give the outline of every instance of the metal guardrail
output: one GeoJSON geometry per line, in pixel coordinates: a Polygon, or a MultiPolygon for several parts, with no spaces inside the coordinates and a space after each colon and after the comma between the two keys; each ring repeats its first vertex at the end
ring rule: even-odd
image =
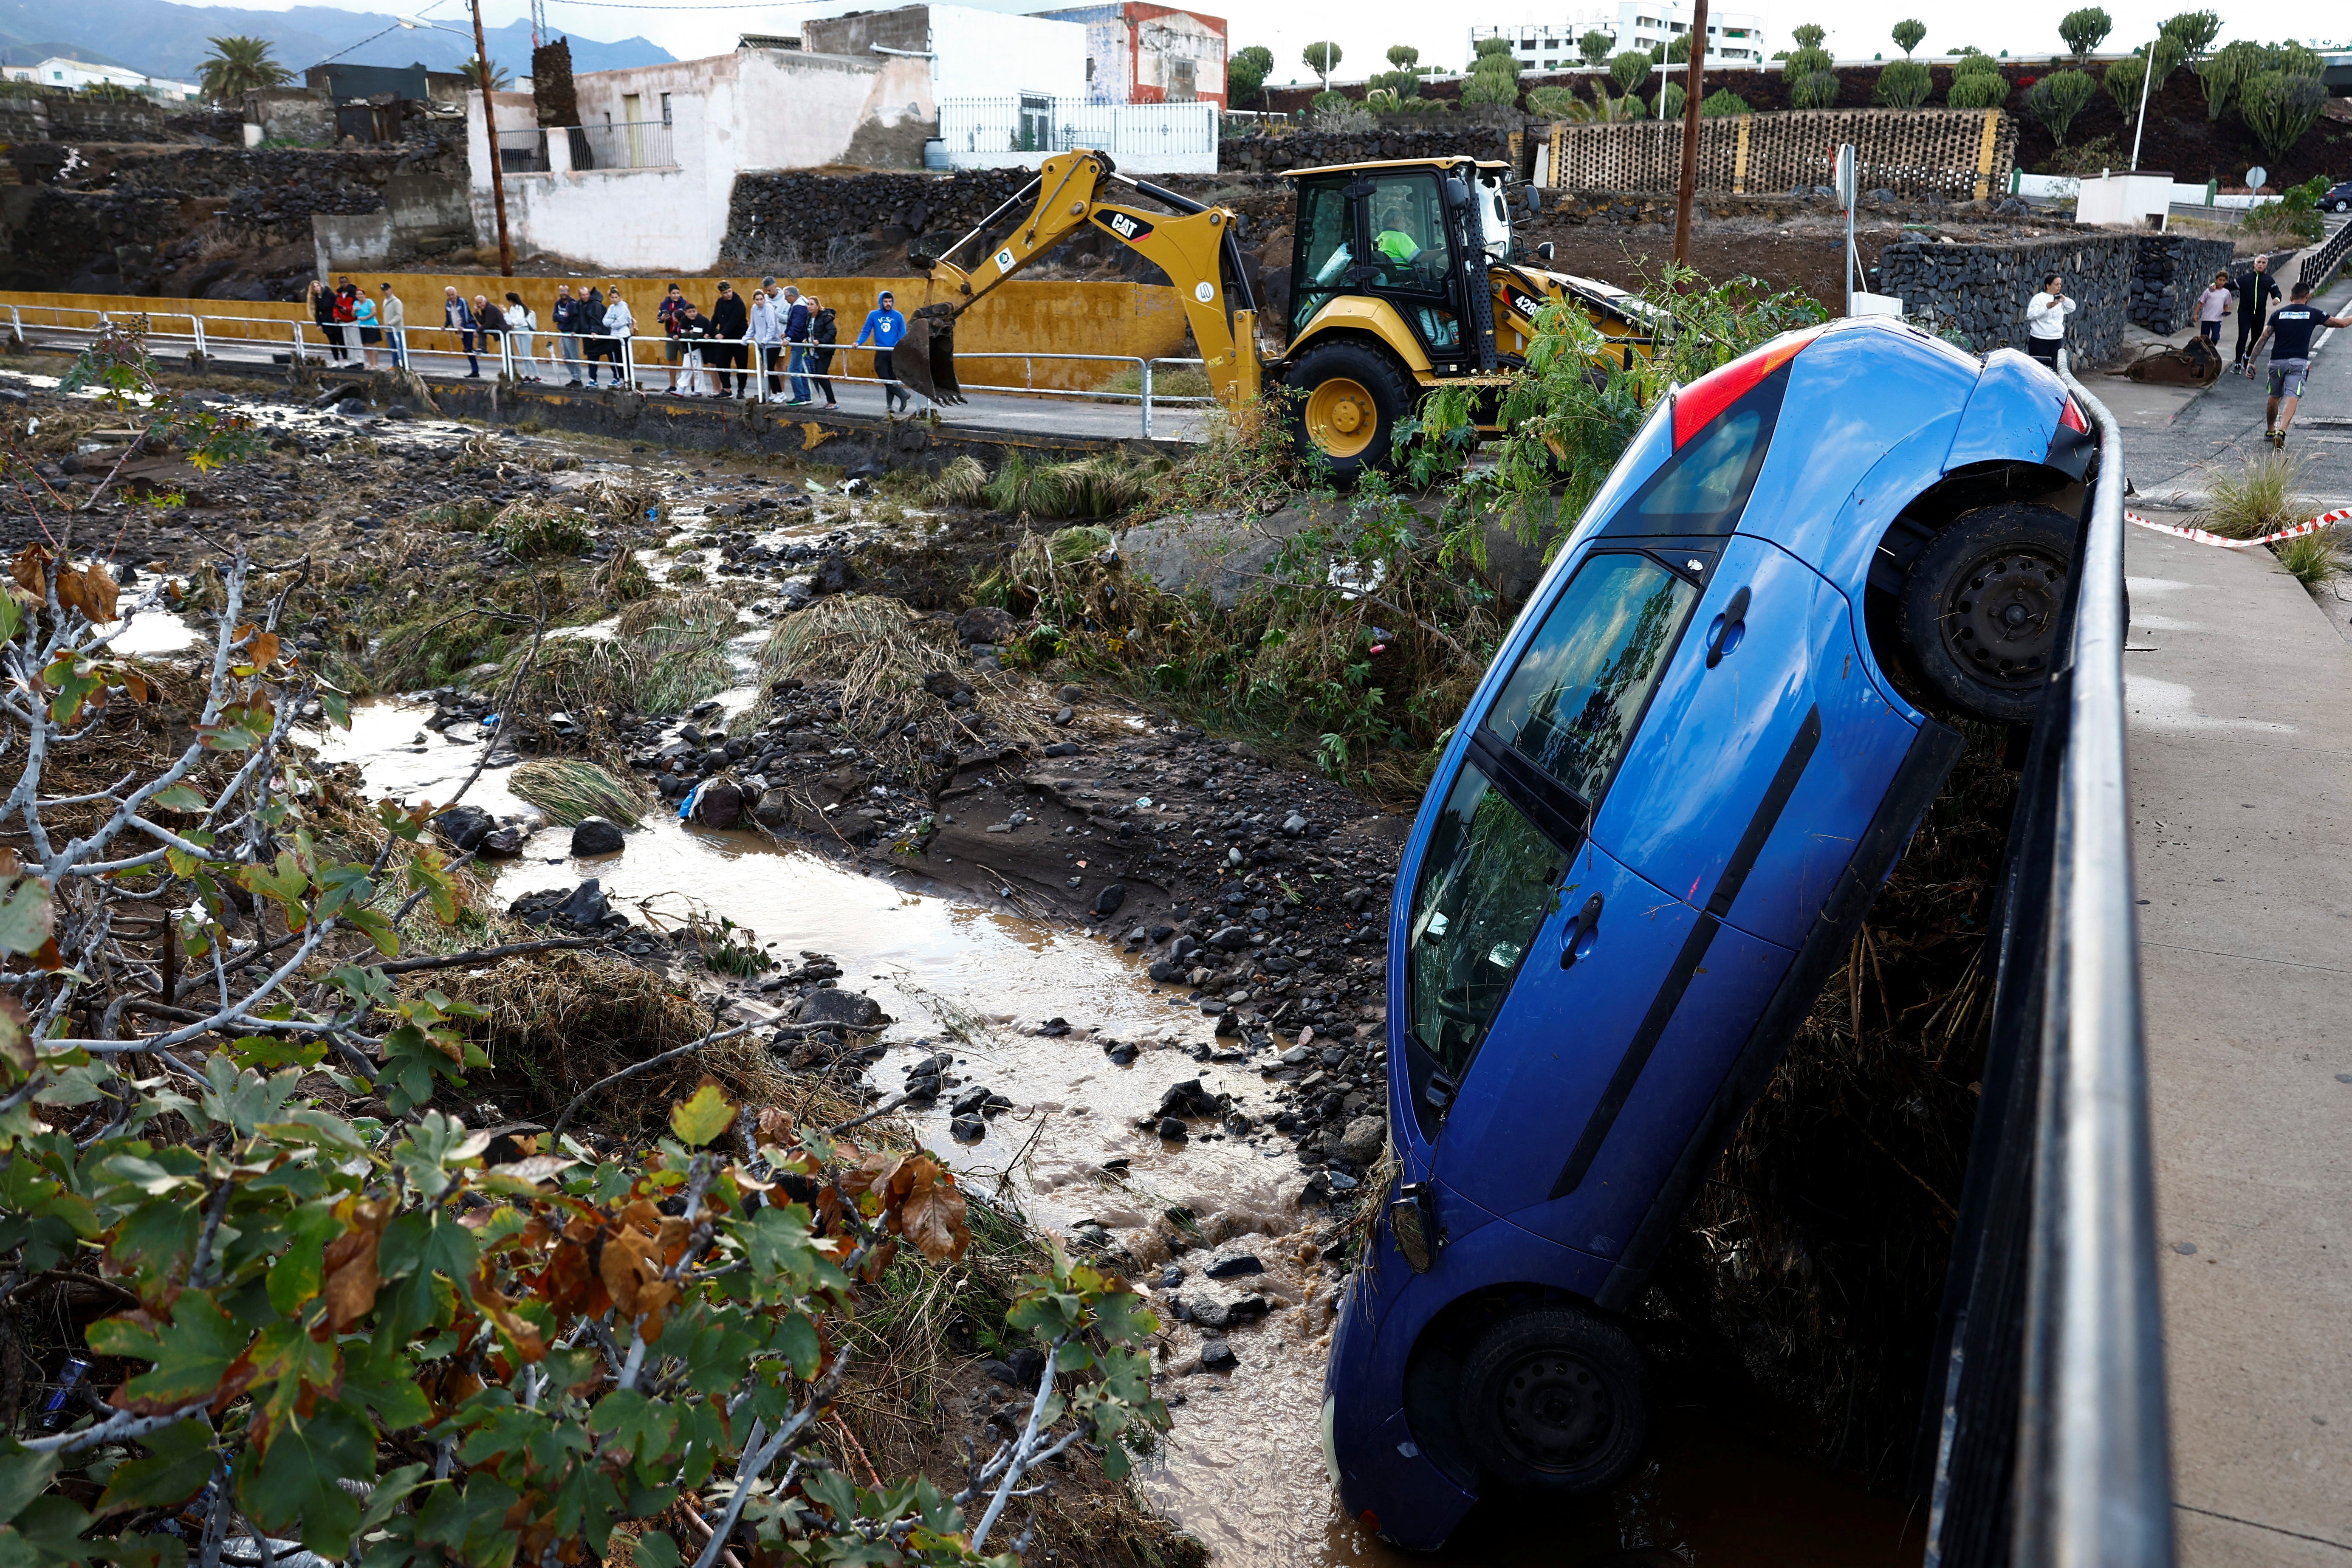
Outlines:
{"type": "Polygon", "coordinates": [[[2170,1467],[2126,761],[2123,461],[2118,424],[2062,361],[2061,376],[2099,435],[2100,467],[2086,506],[2068,625],[2027,754],[1995,923],[2000,960],[1981,1099],[1952,1259],[1923,1448],[1932,1448],[1927,1568],[2171,1568],[2174,1559],[2170,1467]]]}
{"type": "MultiPolygon", "coordinates": [[[[599,365],[633,390],[666,396],[668,389],[646,385],[647,376],[683,380],[689,367],[668,363],[669,339],[661,335],[631,335],[625,355],[616,338],[573,334],[583,351],[569,361],[560,351],[564,336],[544,327],[530,332],[471,332],[431,323],[381,329],[384,340],[372,348],[362,341],[357,322],[341,328],[334,340],[313,320],[291,318],[228,316],[173,310],[142,313],[190,322],[187,333],[148,329],[150,344],[186,344],[194,354],[235,360],[238,347],[278,360],[293,354],[333,365],[364,369],[406,366],[451,377],[488,361],[499,377],[520,382],[540,366],[578,372],[599,365]],[[584,350],[592,342],[611,355],[591,360],[584,350]],[[259,329],[266,332],[221,333],[222,326],[259,329]]],[[[1139,371],[1137,392],[964,382],[965,392],[1138,404],[1141,437],[1154,439],[1154,410],[1207,405],[1213,398],[1160,394],[1154,385],[1160,367],[1203,366],[1200,357],[1107,355],[1014,349],[961,351],[958,361],[1077,361],[1133,366],[1139,371]]],[[[740,376],[752,402],[782,402],[793,375],[788,344],[775,345],[764,364],[756,345],[745,340],[703,340],[703,362],[694,371],[705,382],[740,376]],[[711,349],[743,350],[742,366],[717,364],[711,349]]],[[[27,342],[25,310],[91,317],[88,327],[61,321],[31,323],[31,330],[92,339],[114,313],[87,307],[5,305],[11,333],[27,342]]],[[[804,380],[869,386],[891,385],[877,377],[810,369],[798,372],[804,380]]],[[[875,351],[838,343],[825,346],[845,365],[847,354],[875,351]]]]}

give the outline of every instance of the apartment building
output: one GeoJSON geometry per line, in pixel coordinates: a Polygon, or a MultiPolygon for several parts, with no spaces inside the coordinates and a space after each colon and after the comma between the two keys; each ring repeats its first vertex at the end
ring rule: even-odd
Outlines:
{"type": "MultiPolygon", "coordinates": [[[[1481,39],[1497,37],[1507,39],[1523,69],[1538,71],[1568,68],[1581,63],[1577,42],[1587,32],[1598,31],[1612,38],[1612,52],[1632,49],[1649,50],[1690,32],[1691,8],[1686,0],[1620,0],[1613,10],[1588,12],[1559,23],[1473,26],[1470,31],[1472,56],[1481,39]]],[[[1766,61],[1765,19],[1763,13],[1717,12],[1709,6],[1706,65],[1725,68],[1760,68],[1766,61]]]]}

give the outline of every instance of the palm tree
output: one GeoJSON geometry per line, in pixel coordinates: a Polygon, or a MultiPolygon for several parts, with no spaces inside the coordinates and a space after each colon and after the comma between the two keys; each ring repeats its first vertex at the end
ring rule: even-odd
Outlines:
{"type": "Polygon", "coordinates": [[[200,85],[206,97],[219,103],[236,102],[249,90],[281,85],[292,79],[292,73],[270,57],[271,42],[247,35],[209,38],[214,53],[200,62],[200,85]]]}
{"type": "MultiPolygon", "coordinates": [[[[511,74],[508,68],[495,62],[489,62],[488,79],[488,91],[505,90],[510,87],[512,79],[511,74]]],[[[467,59],[466,66],[467,72],[476,77],[478,86],[482,77],[484,61],[478,57],[467,59]]]]}

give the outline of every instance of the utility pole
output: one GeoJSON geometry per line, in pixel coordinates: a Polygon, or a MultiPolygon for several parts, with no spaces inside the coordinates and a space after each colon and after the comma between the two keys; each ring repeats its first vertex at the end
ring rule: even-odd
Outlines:
{"type": "Polygon", "coordinates": [[[1704,60],[1706,50],[1707,0],[1694,0],[1687,70],[1673,260],[1676,266],[1687,266],[1696,172],[1696,157],[1704,60]]]}
{"type": "Polygon", "coordinates": [[[511,277],[515,272],[503,187],[502,155],[498,138],[488,57],[479,0],[472,0],[472,14],[477,53],[478,81],[482,95],[498,232],[501,276],[511,277]]]}

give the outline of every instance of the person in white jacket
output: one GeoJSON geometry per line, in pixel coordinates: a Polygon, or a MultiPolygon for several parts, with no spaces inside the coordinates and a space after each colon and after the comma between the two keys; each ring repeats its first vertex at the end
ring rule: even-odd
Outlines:
{"type": "Polygon", "coordinates": [[[2025,313],[2029,334],[2028,353],[2055,370],[2057,356],[2064,343],[2067,317],[2078,308],[2078,302],[2064,296],[2063,275],[2053,272],[2044,278],[2042,289],[2027,304],[2025,313]]]}
{"type": "Polygon", "coordinates": [[[609,344],[616,350],[614,386],[625,382],[634,385],[634,348],[630,340],[636,334],[636,323],[633,313],[620,294],[617,284],[607,300],[604,319],[604,334],[609,344]]]}
{"type": "Polygon", "coordinates": [[[772,397],[777,394],[777,359],[782,340],[782,321],[774,296],[765,285],[751,292],[749,335],[755,350],[755,391],[763,397],[772,397]]]}

